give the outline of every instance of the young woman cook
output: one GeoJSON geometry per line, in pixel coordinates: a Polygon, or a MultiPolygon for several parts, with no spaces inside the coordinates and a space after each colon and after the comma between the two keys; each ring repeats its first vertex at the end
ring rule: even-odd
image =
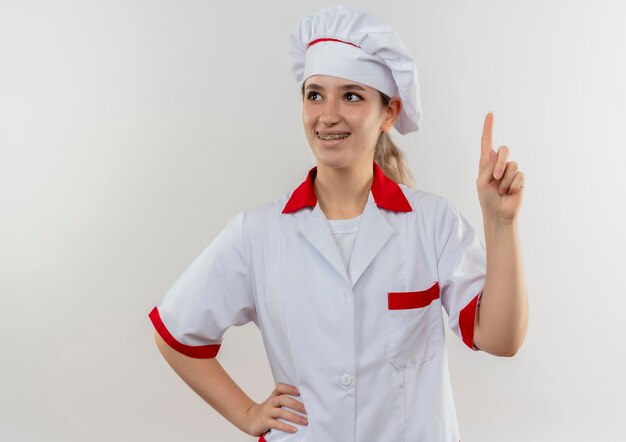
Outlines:
{"type": "Polygon", "coordinates": [[[508,147],[492,148],[493,113],[486,114],[483,130],[477,185],[483,216],[486,247],[454,205],[441,196],[411,188],[402,152],[391,142],[388,133],[393,126],[401,134],[418,130],[421,112],[415,63],[394,31],[378,17],[338,4],[301,19],[289,38],[294,75],[303,92],[302,116],[305,133],[317,162],[299,186],[271,203],[237,214],[180,277],[150,314],[158,346],[169,364],[202,398],[241,430],[264,441],[382,441],[426,441],[459,442],[460,436],[449,378],[442,307],[447,311],[449,327],[471,350],[512,357],[522,345],[527,329],[527,300],[517,226],[525,177],[514,162],[507,162],[508,147]],[[227,328],[252,321],[260,328],[276,387],[266,401],[256,404],[234,382],[215,359],[227,328]]]}

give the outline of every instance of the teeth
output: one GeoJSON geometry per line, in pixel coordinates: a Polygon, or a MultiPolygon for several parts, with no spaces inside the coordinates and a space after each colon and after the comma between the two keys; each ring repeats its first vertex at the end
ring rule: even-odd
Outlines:
{"type": "Polygon", "coordinates": [[[348,137],[350,135],[348,134],[327,135],[324,135],[318,134],[318,137],[324,140],[331,140],[344,139],[348,137]]]}

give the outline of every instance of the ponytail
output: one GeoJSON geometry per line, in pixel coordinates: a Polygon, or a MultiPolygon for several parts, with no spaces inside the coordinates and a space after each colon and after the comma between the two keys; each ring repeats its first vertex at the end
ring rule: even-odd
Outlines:
{"type": "Polygon", "coordinates": [[[401,183],[409,187],[413,187],[413,177],[406,164],[404,153],[394,143],[388,133],[382,131],[376,143],[374,156],[374,160],[380,167],[385,175],[397,183],[401,183]]]}
{"type": "MultiPolygon", "coordinates": [[[[413,177],[406,163],[405,156],[401,149],[393,142],[389,134],[385,132],[381,132],[376,143],[374,155],[374,160],[381,168],[385,175],[397,183],[403,184],[412,188],[414,184],[413,177]]],[[[383,105],[386,107],[390,101],[390,97],[379,91],[383,105]]]]}

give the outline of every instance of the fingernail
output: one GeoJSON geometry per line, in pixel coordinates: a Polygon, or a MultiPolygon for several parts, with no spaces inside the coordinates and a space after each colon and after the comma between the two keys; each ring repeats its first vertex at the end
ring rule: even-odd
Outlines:
{"type": "Polygon", "coordinates": [[[495,179],[499,179],[501,178],[502,170],[503,169],[496,169],[494,173],[494,177],[495,179]]]}

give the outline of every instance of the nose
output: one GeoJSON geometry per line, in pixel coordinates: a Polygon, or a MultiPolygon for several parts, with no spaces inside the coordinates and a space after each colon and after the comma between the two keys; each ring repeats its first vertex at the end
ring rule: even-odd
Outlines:
{"type": "Polygon", "coordinates": [[[326,126],[330,126],[337,123],[341,118],[338,105],[335,100],[331,99],[327,99],[321,106],[319,120],[322,124],[326,126]]]}

